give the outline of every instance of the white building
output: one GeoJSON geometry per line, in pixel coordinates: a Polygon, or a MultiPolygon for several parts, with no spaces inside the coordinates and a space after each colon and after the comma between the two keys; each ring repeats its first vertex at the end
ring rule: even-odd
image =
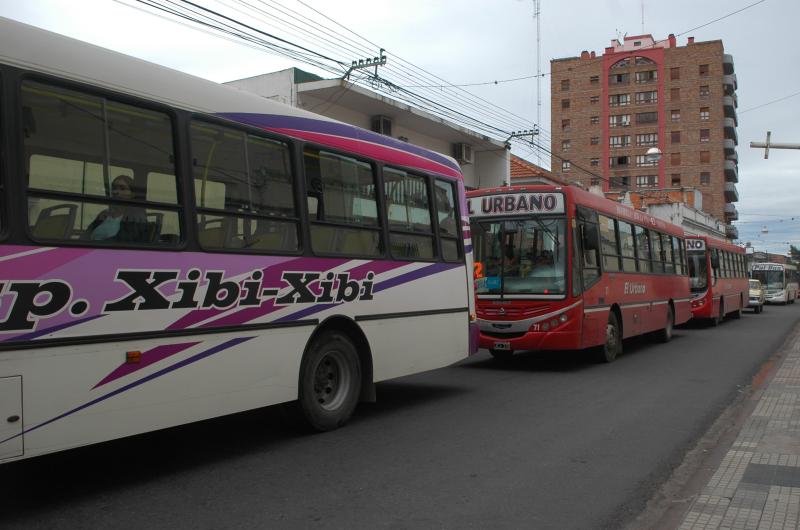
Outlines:
{"type": "Polygon", "coordinates": [[[350,124],[370,130],[453,157],[458,161],[464,175],[466,187],[472,188],[501,186],[510,176],[510,152],[503,143],[433,115],[427,112],[353,84],[343,79],[326,79],[295,68],[228,82],[228,85],[350,124]]]}

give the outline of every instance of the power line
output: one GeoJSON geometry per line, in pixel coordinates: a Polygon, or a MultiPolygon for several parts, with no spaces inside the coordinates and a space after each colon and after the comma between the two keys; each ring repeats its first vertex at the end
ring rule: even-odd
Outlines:
{"type": "Polygon", "coordinates": [[[738,112],[738,114],[741,114],[767,106],[784,100],[800,95],[800,91],[799,91],[792,94],[770,101],[738,112]]]}

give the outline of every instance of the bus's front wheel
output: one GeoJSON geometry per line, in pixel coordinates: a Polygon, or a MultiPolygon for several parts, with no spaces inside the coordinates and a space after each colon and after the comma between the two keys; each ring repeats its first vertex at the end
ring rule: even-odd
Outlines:
{"type": "Polygon", "coordinates": [[[326,331],[315,338],[302,360],[300,370],[298,401],[301,414],[311,428],[318,431],[327,431],[340,427],[350,418],[358,402],[362,374],[357,351],[351,340],[344,334],[334,331],[326,331]]]}
{"type": "Polygon", "coordinates": [[[612,311],[609,315],[606,331],[606,340],[599,352],[599,361],[609,363],[615,360],[618,355],[622,353],[622,335],[617,315],[612,311]]]}

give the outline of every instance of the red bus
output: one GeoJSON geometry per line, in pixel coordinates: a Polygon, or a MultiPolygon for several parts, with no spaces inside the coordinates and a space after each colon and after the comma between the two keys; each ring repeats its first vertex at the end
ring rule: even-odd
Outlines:
{"type": "Polygon", "coordinates": [[[728,313],[735,318],[739,318],[749,299],[749,289],[747,269],[744,249],[730,243],[711,237],[686,235],[686,241],[688,262],[692,299],[691,305],[694,318],[705,319],[715,326],[721,322],[728,313]]]}
{"type": "Polygon", "coordinates": [[[664,342],[671,338],[674,325],[684,323],[691,318],[689,281],[685,258],[684,233],[680,228],[641,212],[572,186],[517,186],[472,191],[467,193],[474,253],[480,345],[499,359],[509,358],[516,350],[567,350],[599,346],[600,361],[611,362],[622,352],[622,339],[655,331],[664,342]]]}

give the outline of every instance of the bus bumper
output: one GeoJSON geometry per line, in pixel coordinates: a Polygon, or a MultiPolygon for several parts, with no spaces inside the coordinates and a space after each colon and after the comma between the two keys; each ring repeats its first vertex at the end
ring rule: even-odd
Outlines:
{"type": "Polygon", "coordinates": [[[503,337],[499,335],[489,335],[482,333],[480,335],[480,348],[513,351],[542,350],[573,350],[582,348],[580,331],[552,331],[544,332],[527,332],[522,336],[511,338],[503,337]]]}

